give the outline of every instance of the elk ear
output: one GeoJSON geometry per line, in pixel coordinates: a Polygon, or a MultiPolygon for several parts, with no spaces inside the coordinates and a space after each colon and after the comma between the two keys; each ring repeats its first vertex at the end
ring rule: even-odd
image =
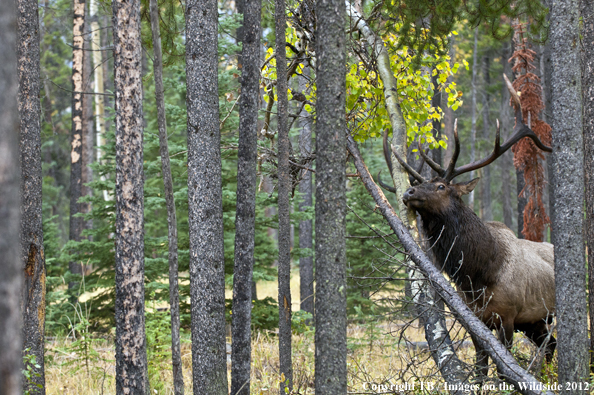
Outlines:
{"type": "Polygon", "coordinates": [[[459,196],[462,196],[468,194],[473,191],[477,184],[480,178],[476,178],[472,180],[467,182],[459,183],[454,185],[459,194],[459,196]]]}

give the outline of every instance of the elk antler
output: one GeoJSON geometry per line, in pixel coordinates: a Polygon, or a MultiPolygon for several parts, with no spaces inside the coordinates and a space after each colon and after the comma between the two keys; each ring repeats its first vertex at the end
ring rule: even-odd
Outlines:
{"type": "MultiPolygon", "coordinates": [[[[391,150],[399,162],[405,169],[409,175],[409,180],[410,184],[413,184],[415,180],[419,181],[421,183],[425,182],[425,180],[420,174],[424,165],[425,161],[421,159],[418,169],[414,169],[400,157],[393,147],[391,150]]],[[[389,145],[388,140],[388,130],[384,130],[383,143],[384,156],[389,169],[391,175],[393,175],[393,171],[389,145]]]]}

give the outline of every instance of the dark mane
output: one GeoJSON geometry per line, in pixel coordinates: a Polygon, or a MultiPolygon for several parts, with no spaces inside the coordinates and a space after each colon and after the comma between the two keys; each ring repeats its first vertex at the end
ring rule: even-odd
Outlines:
{"type": "Polygon", "coordinates": [[[455,282],[459,289],[466,292],[471,291],[478,291],[495,283],[505,253],[502,246],[498,244],[488,228],[469,207],[464,204],[460,198],[454,198],[448,208],[439,214],[434,213],[423,215],[427,213],[420,212],[423,224],[423,229],[437,260],[437,265],[455,282]]]}

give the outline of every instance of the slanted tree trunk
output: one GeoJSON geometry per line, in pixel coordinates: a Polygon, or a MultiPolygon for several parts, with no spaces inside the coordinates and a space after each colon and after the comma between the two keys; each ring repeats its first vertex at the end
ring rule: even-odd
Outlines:
{"type": "Polygon", "coordinates": [[[345,4],[344,0],[317,0],[315,6],[317,19],[315,51],[317,56],[316,61],[317,92],[316,147],[316,162],[315,243],[316,269],[315,273],[316,289],[315,314],[315,393],[332,395],[347,394],[346,335],[346,211],[346,149],[345,132],[346,126],[345,111],[346,75],[345,4]]]}
{"type": "MultiPolygon", "coordinates": [[[[512,216],[513,214],[511,196],[511,190],[510,186],[512,181],[510,175],[511,168],[513,164],[510,152],[506,152],[499,160],[499,165],[501,173],[502,191],[503,221],[505,225],[511,229],[513,225],[512,216]]],[[[501,138],[504,142],[507,138],[508,131],[513,130],[510,101],[510,94],[505,84],[502,84],[502,88],[500,110],[500,122],[502,134],[501,138]]],[[[511,75],[511,67],[508,61],[511,56],[511,40],[503,44],[501,61],[505,75],[511,75]]]]}
{"type": "MultiPolygon", "coordinates": [[[[558,367],[559,383],[580,383],[587,380],[589,368],[587,325],[586,284],[583,224],[584,191],[582,93],[579,46],[580,41],[578,0],[559,1],[553,0],[551,5],[550,24],[551,54],[552,64],[551,87],[553,140],[554,202],[553,243],[555,247],[555,266],[558,367]]],[[[588,391],[582,386],[577,389],[566,390],[565,393],[576,394],[584,394],[588,391]]]]}
{"type": "Polygon", "coordinates": [[[121,394],[148,394],[148,381],[144,308],[144,231],[143,158],[142,63],[140,4],[140,0],[113,0],[114,63],[116,145],[116,236],[115,240],[116,258],[115,272],[116,288],[115,313],[116,329],[116,393],[121,394]]]}
{"type": "MultiPolygon", "coordinates": [[[[471,91],[471,127],[470,150],[470,163],[474,162],[476,153],[476,121],[477,117],[476,102],[477,89],[476,82],[478,71],[478,38],[479,28],[476,26],[474,33],[473,65],[472,68],[471,91]]],[[[468,204],[471,209],[474,210],[474,190],[468,194],[468,204]]],[[[475,176],[475,172],[471,170],[470,175],[471,181],[475,176]]]]}
{"type": "MultiPolygon", "coordinates": [[[[491,82],[490,79],[490,52],[483,57],[483,70],[484,86],[485,92],[483,96],[483,137],[487,147],[490,149],[491,139],[489,135],[490,125],[489,117],[490,101],[490,95],[488,90],[491,82]]],[[[487,166],[482,169],[483,173],[483,178],[481,182],[481,197],[482,219],[486,221],[493,221],[493,216],[491,204],[491,176],[490,167],[487,166]]]]}
{"type": "MultiPolygon", "coordinates": [[[[38,0],[17,0],[18,12],[17,16],[18,32],[17,52],[19,76],[18,108],[21,122],[20,127],[21,200],[21,261],[25,276],[24,287],[22,291],[21,307],[23,316],[23,347],[24,353],[35,356],[39,368],[33,367],[32,379],[23,383],[32,394],[45,394],[44,355],[44,336],[45,314],[46,279],[42,223],[42,175],[41,152],[41,113],[40,92],[40,50],[38,0]]],[[[6,151],[2,156],[6,155],[10,157],[12,153],[6,151]]]]}
{"type": "Polygon", "coordinates": [[[183,395],[184,389],[181,356],[179,302],[178,271],[178,243],[176,211],[170,162],[167,139],[167,129],[164,96],[163,77],[163,66],[158,6],[156,0],[150,0],[150,19],[153,42],[154,55],[153,66],[155,82],[155,94],[156,98],[160,153],[162,165],[162,171],[167,212],[168,230],[169,290],[169,295],[171,322],[172,354],[172,364],[174,391],[175,395],[183,395]]]}
{"type": "Polygon", "coordinates": [[[586,240],[588,247],[588,259],[589,301],[590,327],[590,362],[591,370],[594,371],[594,23],[594,0],[581,0],[581,16],[585,22],[582,31],[582,95],[584,110],[584,127],[583,132],[585,189],[586,211],[586,240]]]}
{"type": "MultiPolygon", "coordinates": [[[[301,310],[314,314],[314,283],[313,256],[299,257],[301,310]]],[[[301,155],[304,156],[311,154],[312,150],[311,143],[311,120],[310,115],[304,108],[301,112],[300,124],[301,128],[299,140],[301,155]]],[[[302,196],[302,200],[299,205],[299,210],[304,211],[313,205],[312,192],[312,172],[306,171],[299,185],[299,190],[302,196]]],[[[299,228],[299,249],[313,249],[312,219],[300,221],[299,228]]],[[[307,79],[301,75],[299,78],[299,89],[302,93],[305,91],[307,79]]],[[[304,68],[303,75],[309,75],[309,68],[304,68]]]]}
{"type": "Polygon", "coordinates": [[[255,236],[255,221],[257,170],[257,145],[259,94],[261,20],[261,0],[245,0],[243,4],[242,51],[241,96],[239,106],[239,133],[236,217],[235,252],[233,286],[232,347],[231,395],[250,395],[251,354],[251,319],[252,299],[255,286],[253,279],[255,236]]]}
{"type": "MultiPolygon", "coordinates": [[[[15,26],[17,22],[17,9],[15,1],[1,1],[0,6],[0,53],[4,54],[0,67],[0,139],[0,274],[0,335],[0,395],[21,395],[22,339],[22,323],[20,306],[23,268],[20,247],[20,232],[19,149],[19,120],[17,102],[17,96],[19,77],[17,73],[17,57],[15,51],[17,44],[17,36],[15,26]]],[[[19,19],[23,18],[19,3],[19,19]]],[[[19,44],[22,39],[19,31],[19,44]]],[[[25,10],[31,10],[28,6],[25,10]]]]}
{"type": "Polygon", "coordinates": [[[285,31],[286,27],[285,0],[275,0],[275,26],[276,46],[275,50],[277,71],[277,103],[278,115],[277,119],[278,127],[278,211],[279,224],[278,239],[279,256],[278,263],[278,294],[279,316],[279,348],[280,372],[284,377],[284,381],[280,382],[280,394],[284,393],[286,388],[292,390],[291,324],[291,316],[290,269],[290,208],[291,178],[289,166],[290,145],[288,133],[288,106],[286,52],[286,46],[285,31]]]}
{"type": "MultiPolygon", "coordinates": [[[[82,206],[78,201],[82,195],[83,144],[84,128],[83,93],[84,87],[84,72],[83,67],[84,63],[85,5],[85,0],[74,0],[73,7],[73,49],[72,72],[72,122],[70,140],[70,160],[71,164],[70,179],[70,201],[69,240],[76,241],[80,241],[83,227],[83,218],[75,215],[81,212],[82,206]]],[[[74,274],[82,274],[82,263],[73,261],[69,263],[69,271],[74,274]]],[[[72,282],[68,286],[72,288],[78,287],[77,283],[72,282]]],[[[74,290],[76,296],[77,290],[74,290]]]]}
{"type": "Polygon", "coordinates": [[[191,303],[193,389],[195,395],[223,395],[228,393],[225,334],[225,301],[222,199],[222,190],[217,71],[218,67],[217,44],[218,13],[216,0],[189,0],[186,4],[186,55],[188,130],[188,181],[191,303]]]}

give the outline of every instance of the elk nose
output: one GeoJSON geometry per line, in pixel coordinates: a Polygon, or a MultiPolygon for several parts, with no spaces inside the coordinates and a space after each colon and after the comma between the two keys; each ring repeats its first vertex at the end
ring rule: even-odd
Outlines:
{"type": "Polygon", "coordinates": [[[406,190],[403,196],[404,200],[405,199],[409,198],[414,195],[415,191],[415,188],[412,188],[412,187],[406,190]]]}

